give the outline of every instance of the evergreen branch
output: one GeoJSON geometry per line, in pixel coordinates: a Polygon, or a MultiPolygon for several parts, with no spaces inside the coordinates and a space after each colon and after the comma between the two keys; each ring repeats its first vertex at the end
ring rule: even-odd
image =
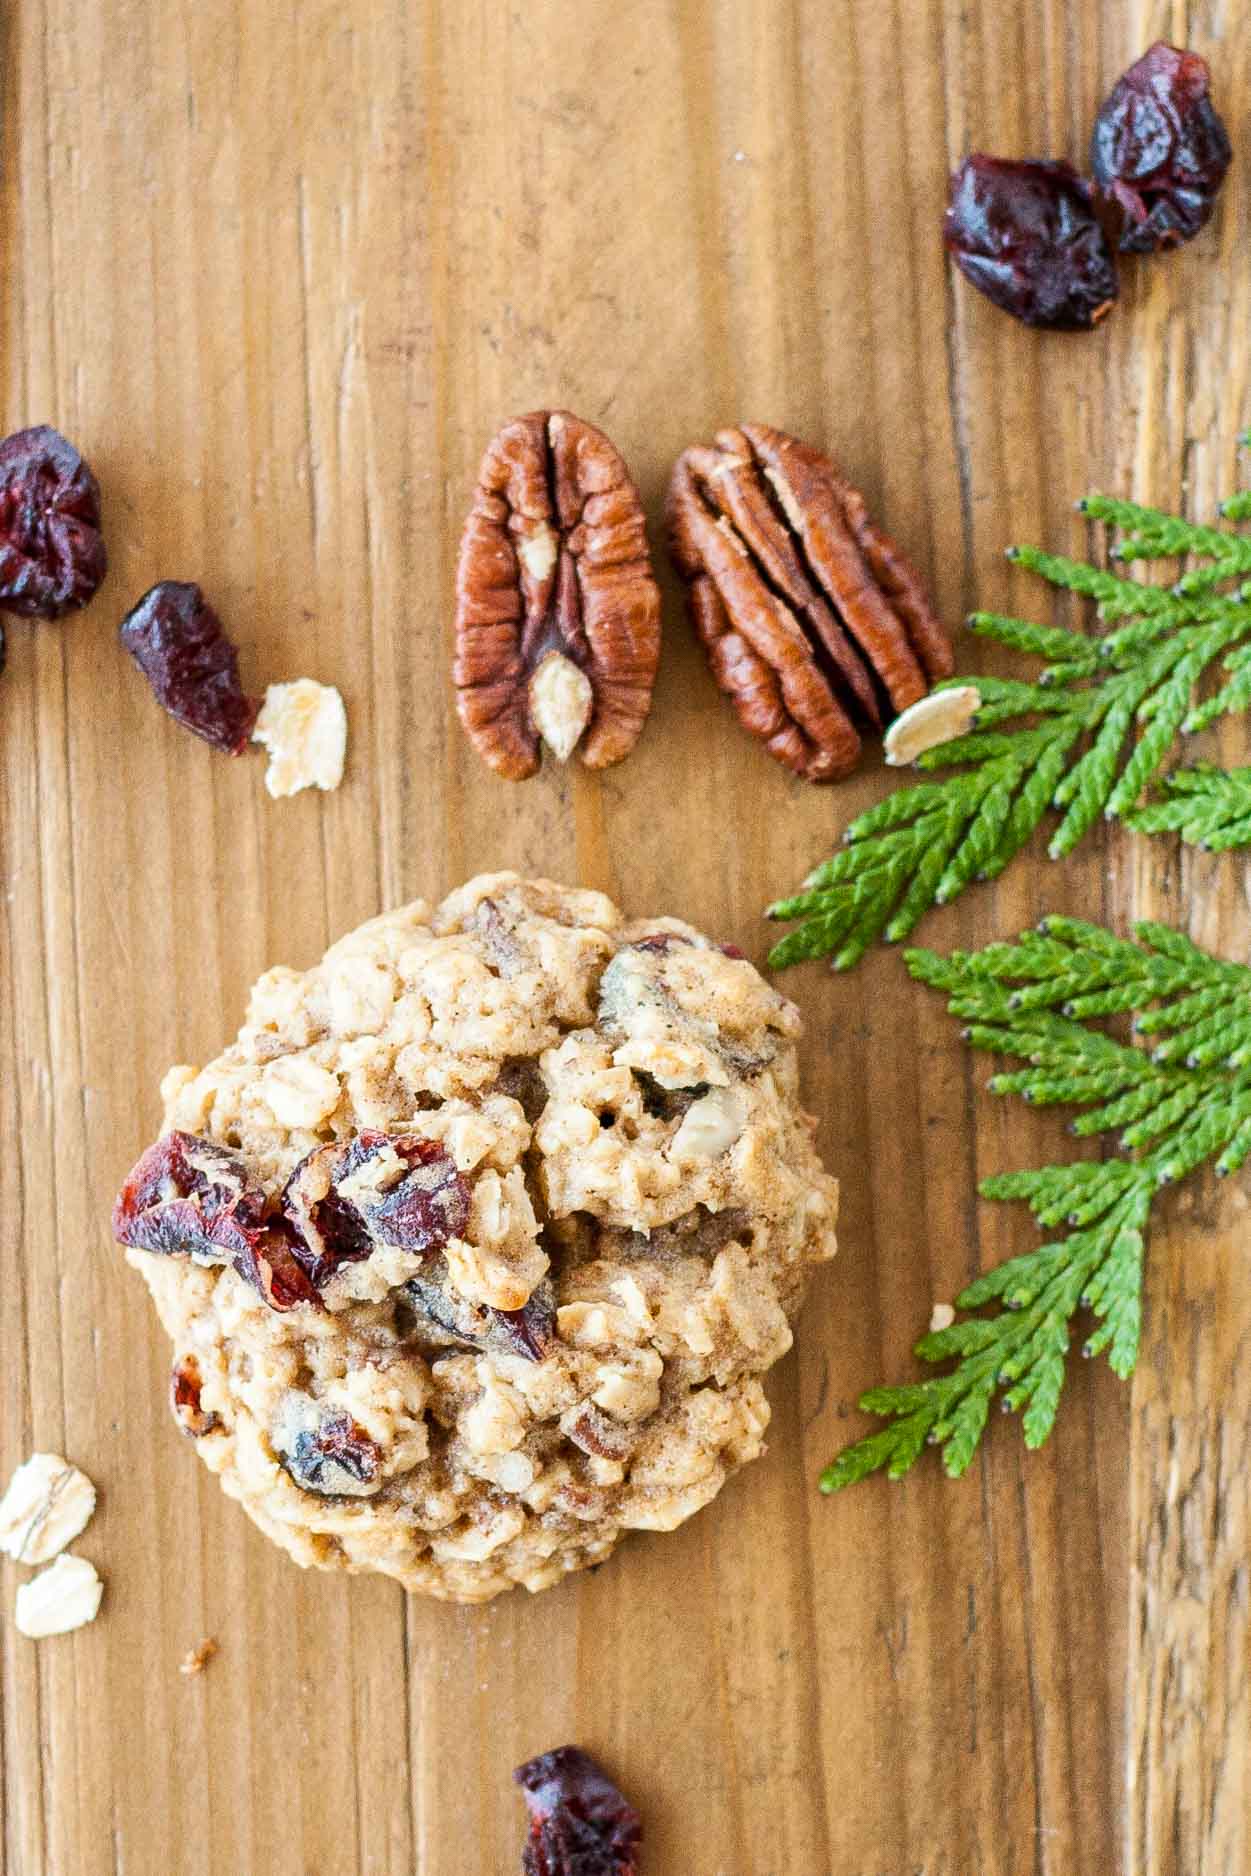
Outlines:
{"type": "Polygon", "coordinates": [[[1126,817],[1126,825],[1142,833],[1178,832],[1184,842],[1211,851],[1223,851],[1251,844],[1251,767],[1224,771],[1207,763],[1173,771],[1163,782],[1161,795],[1126,817]]]}
{"type": "MultiPolygon", "coordinates": [[[[1052,810],[1059,814],[1047,847],[1052,860],[1072,853],[1102,819],[1120,819],[1145,832],[1213,826],[1213,845],[1251,845],[1251,799],[1242,810],[1245,771],[1235,771],[1227,791],[1205,782],[1203,804],[1191,800],[1198,790],[1172,777],[1164,801],[1138,805],[1160,777],[1178,738],[1251,706],[1251,580],[1251,536],[1196,524],[1126,501],[1095,494],[1080,506],[1090,518],[1124,534],[1112,553],[1117,560],[1200,559],[1172,585],[1142,580],[1025,546],[1009,556],[1057,587],[1093,600],[1106,630],[1097,635],[990,613],[973,614],[972,631],[1043,663],[1035,678],[965,677],[951,683],[974,685],[981,700],[971,731],[922,755],[918,766],[942,776],[904,787],[851,822],[838,852],[809,875],[800,891],[769,906],[767,916],[795,924],[769,954],[774,969],[821,956],[846,970],[875,942],[904,940],[929,909],[1002,872],[1052,810]],[[1225,678],[1213,696],[1197,698],[1204,679],[1219,665],[1225,678]]],[[[1233,498],[1224,512],[1251,519],[1251,506],[1233,498]]]]}
{"type": "Polygon", "coordinates": [[[878,1470],[898,1479],[929,1444],[940,1446],[948,1475],[961,1476],[976,1453],[995,1395],[1007,1411],[1022,1411],[1025,1445],[1036,1448],[1052,1430],[1063,1388],[1073,1319],[1082,1308],[1095,1319],[1083,1352],[1103,1354],[1122,1379],[1133,1370],[1138,1350],[1145,1229],[1157,1189],[1210,1163],[1218,1175],[1235,1171],[1251,1154],[1251,968],[1213,958],[1181,934],[1156,924],[1140,924],[1134,943],[1081,920],[1055,917],[1017,941],[944,957],[920,949],[906,954],[912,976],[945,996],[969,1043],[1020,1063],[993,1076],[991,1091],[1080,1108],[1072,1130],[1086,1136],[1117,1136],[1118,1151],[1106,1159],[1053,1165],[988,1178],[979,1188],[985,1198],[1025,1202],[1043,1231],[1064,1233],[980,1275],[956,1300],[966,1317],[921,1337],[914,1351],[925,1363],[953,1362],[944,1374],[866,1392],[859,1406],[887,1423],[843,1450],[821,1476],[821,1490],[834,1492],[878,1470]],[[1133,1014],[1135,1035],[1153,1037],[1152,1048],[1088,1025],[1117,1014],[1133,1014]]]}

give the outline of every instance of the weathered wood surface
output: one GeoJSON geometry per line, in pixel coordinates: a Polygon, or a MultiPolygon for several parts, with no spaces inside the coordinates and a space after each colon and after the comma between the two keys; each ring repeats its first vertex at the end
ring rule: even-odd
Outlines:
{"type": "MultiPolygon", "coordinates": [[[[916,1331],[982,1262],[1030,1242],[1024,1218],[973,1198],[976,1176],[1064,1152],[1059,1119],[992,1103],[942,1009],[884,953],[842,981],[813,966],[787,981],[807,1011],[806,1087],[845,1190],[841,1257],[816,1286],[796,1352],[775,1376],[772,1453],[678,1535],[635,1540],[597,1575],[472,1612],[408,1602],[389,1584],[300,1575],[223,1499],[168,1422],[165,1341],[106,1229],[112,1188],[155,1122],[162,1068],[216,1050],[265,964],[304,961],[368,913],[503,863],[605,887],[633,908],[675,911],[763,954],[759,909],[826,851],[841,820],[885,786],[875,767],[835,794],[794,786],[736,731],[690,644],[671,582],[655,718],[628,766],[507,787],[480,771],[453,723],[446,688],[451,574],[460,519],[481,445],[503,415],[558,400],[608,428],[634,468],[657,528],[666,469],[682,444],[748,414],[829,443],[933,580],[945,610],[1044,603],[1000,558],[1014,538],[1081,546],[1071,499],[1092,483],[1206,513],[1235,478],[1234,434],[1248,418],[1249,200],[1238,160],[1216,227],[1165,265],[1127,270],[1123,304],[1092,338],[1031,336],[951,282],[936,237],[947,170],[965,148],[1080,155],[1095,103],[1116,73],[1161,31],[1208,52],[1239,145],[1247,122],[1249,42],[1235,0],[1173,6],[1138,0],[795,0],[304,1],[300,6],[12,0],[0,40],[3,428],[47,418],[77,438],[104,483],[112,572],[97,604],[64,627],[12,625],[0,700],[1,1455],[6,1473],[33,1446],[63,1448],[101,1483],[101,1511],[81,1545],[109,1579],[102,1619],[75,1638],[32,1646],[1,1623],[4,1876],[483,1875],[518,1867],[513,1763],[571,1735],[601,1753],[647,1811],[647,1876],[1234,1876],[1251,1865],[1246,1470],[1251,1403],[1243,1189],[1176,1200],[1152,1239],[1144,1360],[1131,1388],[1096,1366],[1075,1373],[1051,1447],[1030,1457],[1006,1423],[959,1486],[930,1466],[823,1502],[814,1475],[852,1431],[861,1387],[907,1370],[916,1331]],[[115,620],[153,579],[200,578],[233,625],[254,682],[307,672],[342,686],[353,726],[348,782],[335,797],[270,803],[257,761],[225,762],[161,718],[114,644],[115,620]],[[193,1682],[176,1663],[205,1634],[222,1652],[193,1682]]],[[[1048,909],[1175,918],[1230,955],[1247,954],[1246,866],[1116,837],[1060,870],[1026,861],[925,928],[939,946],[1010,934],[1048,909]]],[[[1222,753],[1245,760],[1246,725],[1232,726],[1222,753]]]]}

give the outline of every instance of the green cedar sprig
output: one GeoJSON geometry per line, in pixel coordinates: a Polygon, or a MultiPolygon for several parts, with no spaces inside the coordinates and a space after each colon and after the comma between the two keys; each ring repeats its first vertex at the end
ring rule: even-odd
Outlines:
{"type": "MultiPolygon", "coordinates": [[[[944,776],[902,788],[851,822],[840,850],[808,876],[801,891],[767,908],[770,919],[799,922],[769,954],[774,968],[828,955],[836,969],[850,968],[877,939],[907,938],[929,907],[951,901],[975,881],[997,877],[1052,809],[1060,814],[1047,848],[1052,859],[1069,855],[1101,818],[1123,818],[1147,832],[1186,824],[1158,805],[1135,812],[1146,788],[1157,780],[1177,739],[1251,703],[1251,537],[1182,520],[1136,504],[1096,494],[1080,505],[1088,516],[1124,533],[1112,556],[1119,561],[1187,557],[1200,561],[1170,586],[1140,580],[1026,547],[1009,556],[1057,587],[1091,598],[1106,629],[1101,636],[989,613],[976,613],[968,620],[972,631],[1044,662],[1034,680],[972,676],[950,681],[977,687],[982,703],[969,733],[925,753],[918,766],[944,776]],[[1197,703],[1197,686],[1219,661],[1225,678],[1215,694],[1197,703]]],[[[1220,824],[1230,844],[1242,844],[1241,817],[1231,812],[1220,824]]],[[[1231,519],[1251,516],[1251,499],[1235,497],[1223,510],[1231,519]]]]}
{"type": "Polygon", "coordinates": [[[1176,831],[1186,843],[1210,851],[1225,851],[1251,844],[1251,767],[1223,770],[1211,764],[1198,764],[1177,770],[1164,779],[1159,796],[1125,817],[1127,826],[1144,833],[1176,831]]]}
{"type": "Polygon", "coordinates": [[[1038,1447],[1051,1432],[1064,1382],[1073,1318],[1084,1308],[1095,1318],[1084,1352],[1105,1353],[1119,1377],[1132,1372],[1138,1351],[1144,1235],[1156,1191],[1211,1163],[1219,1176],[1237,1170],[1251,1152],[1251,968],[1213,958],[1182,935],[1156,923],[1136,926],[1136,943],[1076,919],[1053,917],[1022,939],[944,958],[922,949],[906,954],[911,975],[944,994],[970,1045],[1015,1059],[1023,1065],[995,1075],[989,1087],[1040,1105],[1063,1104],[1081,1109],[1071,1128],[1079,1137],[1118,1136],[1119,1151],[1101,1160],[1052,1165],[989,1178],[979,1188],[986,1198],[1024,1200],[1047,1236],[1040,1246],[977,1277],[956,1300],[961,1311],[982,1311],[922,1337],[914,1351],[925,1363],[955,1362],[946,1372],[924,1380],[871,1389],[859,1405],[887,1423],[840,1453],[821,1476],[821,1489],[832,1493],[882,1468],[895,1479],[910,1468],[926,1444],[939,1445],[948,1475],[962,1475],[977,1449],[995,1395],[1007,1410],[1022,1410],[1025,1444],[1038,1447]],[[1091,1025],[1123,1013],[1133,1016],[1134,1035],[1152,1038],[1148,1048],[1091,1025]]]}

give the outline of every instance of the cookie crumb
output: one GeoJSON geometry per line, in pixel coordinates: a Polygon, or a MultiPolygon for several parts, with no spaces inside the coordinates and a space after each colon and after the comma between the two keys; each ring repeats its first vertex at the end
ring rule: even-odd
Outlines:
{"type": "Polygon", "coordinates": [[[952,1305],[940,1302],[933,1306],[930,1322],[930,1333],[936,1333],[942,1331],[952,1326],[955,1321],[955,1311],[952,1305]]]}
{"type": "Polygon", "coordinates": [[[209,1662],[219,1650],[219,1644],[215,1638],[206,1637],[195,1648],[189,1649],[179,1664],[179,1671],[181,1675],[189,1677],[201,1674],[209,1662]]]}
{"type": "Polygon", "coordinates": [[[96,1498],[95,1487],[86,1475],[59,1455],[36,1452],[15,1471],[0,1506],[0,1549],[18,1562],[37,1564],[49,1562],[81,1533],[94,1513],[96,1498]]]}
{"type": "Polygon", "coordinates": [[[18,1631],[32,1640],[72,1631],[92,1621],[98,1612],[104,1585],[91,1563],[84,1558],[66,1554],[58,1557],[55,1563],[18,1587],[15,1599],[15,1620],[18,1631]]]}
{"type": "Polygon", "coordinates": [[[265,746],[270,754],[265,780],[268,791],[273,798],[288,797],[310,786],[333,791],[342,780],[347,740],[347,716],[340,691],[307,678],[269,685],[253,733],[253,740],[265,746]]]}

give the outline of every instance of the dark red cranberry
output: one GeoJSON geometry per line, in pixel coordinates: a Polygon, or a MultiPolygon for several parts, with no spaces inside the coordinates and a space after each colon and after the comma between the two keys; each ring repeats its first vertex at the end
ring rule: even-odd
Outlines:
{"type": "Polygon", "coordinates": [[[1208,222],[1231,158],[1230,140],[1209,96],[1209,69],[1203,57],[1158,41],[1117,82],[1097,115],[1091,145],[1091,166],[1098,189],[1120,207],[1125,221],[1118,245],[1124,252],[1157,252],[1189,240],[1208,222]]]}
{"type": "Polygon", "coordinates": [[[113,1207],[113,1232],[118,1242],[159,1255],[189,1255],[203,1263],[230,1264],[273,1308],[280,1310],[320,1300],[296,1255],[295,1234],[285,1220],[272,1218],[266,1194],[250,1182],[242,1159],[201,1137],[173,1130],[148,1149],[129,1174],[113,1207]]]}
{"type": "Polygon", "coordinates": [[[447,1151],[437,1142],[414,1135],[393,1135],[367,1129],[346,1145],[334,1144],[314,1150],[294,1169],[282,1196],[282,1208],[295,1233],[296,1253],[319,1290],[342,1265],[368,1257],[378,1242],[425,1255],[442,1250],[451,1237],[462,1235],[469,1217],[470,1191],[447,1151]],[[383,1191],[372,1194],[364,1187],[349,1197],[340,1188],[386,1147],[393,1151],[411,1169],[383,1191]]]}
{"type": "Polygon", "coordinates": [[[320,1290],[342,1265],[368,1257],[374,1243],[358,1209],[339,1195],[335,1185],[335,1176],[346,1176],[346,1164],[352,1151],[337,1143],[314,1149],[293,1170],[282,1193],[281,1207],[292,1229],[296,1253],[314,1284],[320,1290]]]}
{"type": "Polygon", "coordinates": [[[325,1495],[359,1494],[359,1487],[371,1485],[377,1476],[380,1459],[379,1449],[362,1428],[344,1412],[329,1414],[313,1429],[299,1432],[284,1463],[291,1476],[302,1489],[325,1495]]]}
{"type": "Polygon", "coordinates": [[[307,1249],[289,1221],[279,1216],[271,1216],[262,1232],[248,1236],[235,1253],[233,1260],[237,1272],[255,1288],[270,1308],[281,1312],[307,1302],[320,1307],[319,1290],[307,1271],[307,1249]]]}
{"type": "Polygon", "coordinates": [[[523,1854],[523,1876],[637,1876],[642,1827],[640,1816],[595,1761],[579,1747],[569,1745],[541,1755],[517,1768],[513,1777],[522,1789],[529,1815],[529,1835],[523,1854]]]}
{"type": "Polygon", "coordinates": [[[1031,326],[1071,330],[1089,329],[1112,307],[1118,292],[1114,257],[1093,209],[1091,188],[1066,161],[1007,160],[974,152],[953,175],[944,228],[945,243],[965,277],[997,306],[1031,326]]]}
{"type": "Polygon", "coordinates": [[[14,433],[0,442],[0,607],[21,615],[55,619],[88,603],[107,572],[107,557],[100,527],[100,498],[97,480],[72,444],[55,429],[43,424],[14,433]]]}
{"type": "Polygon", "coordinates": [[[451,1238],[460,1236],[467,1225],[470,1207],[470,1190],[447,1151],[436,1142],[411,1136],[387,1141],[412,1170],[388,1190],[380,1203],[367,1214],[372,1228],[385,1244],[421,1254],[441,1250],[451,1238]]]}
{"type": "Polygon", "coordinates": [[[131,1170],[114,1205],[113,1232],[120,1243],[164,1255],[191,1254],[207,1257],[210,1252],[234,1247],[222,1242],[261,1225],[265,1207],[264,1195],[250,1184],[243,1160],[208,1140],[173,1130],[150,1147],[131,1170]]]}
{"type": "Polygon", "coordinates": [[[236,651],[198,585],[168,580],[150,588],[122,622],[120,640],[142,670],[162,706],[176,720],[216,748],[237,755],[248,745],[259,710],[259,701],[242,692],[236,651]]]}

